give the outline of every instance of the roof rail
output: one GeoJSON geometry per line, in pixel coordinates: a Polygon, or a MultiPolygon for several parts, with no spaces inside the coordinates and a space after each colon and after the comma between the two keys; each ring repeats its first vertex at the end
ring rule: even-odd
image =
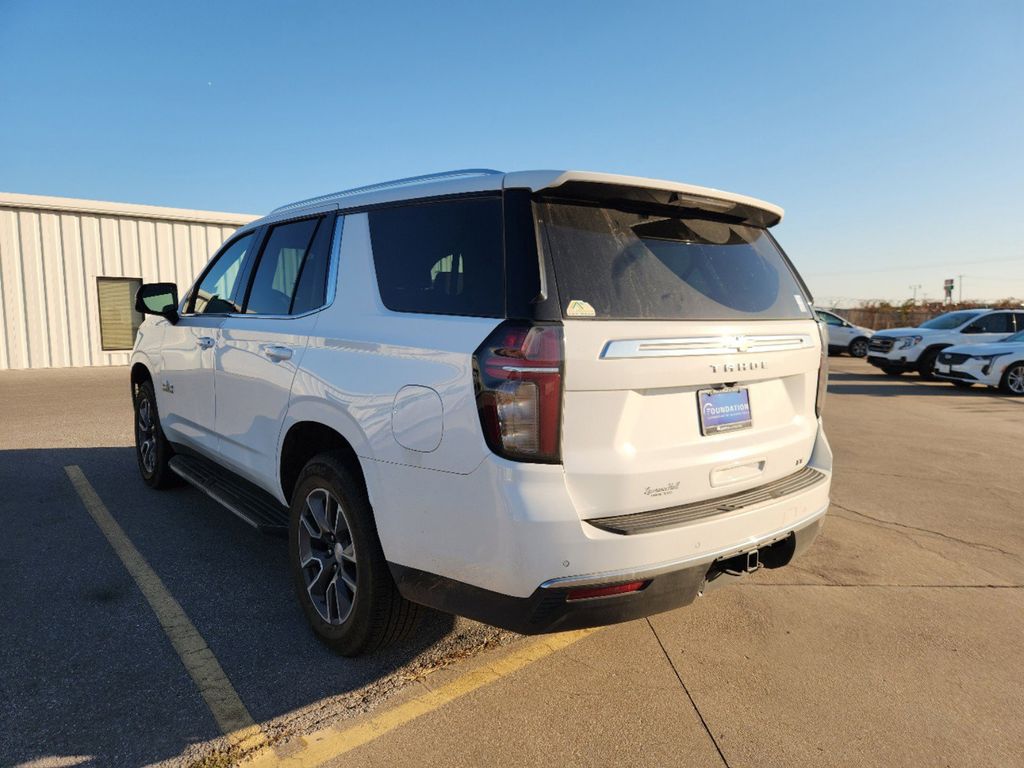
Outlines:
{"type": "Polygon", "coordinates": [[[365,193],[421,184],[436,181],[459,178],[481,176],[502,175],[502,171],[490,169],[458,169],[448,171],[393,180],[345,190],[300,201],[282,206],[271,211],[271,215],[282,212],[301,208],[316,204],[324,204],[339,199],[365,193]]]}

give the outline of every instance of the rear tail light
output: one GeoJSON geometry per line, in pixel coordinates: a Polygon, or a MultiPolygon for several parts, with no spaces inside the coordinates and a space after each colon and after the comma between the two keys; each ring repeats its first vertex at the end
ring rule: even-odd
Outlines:
{"type": "Polygon", "coordinates": [[[494,453],[513,460],[554,463],[560,462],[560,438],[563,364],[563,338],[561,325],[506,321],[493,331],[474,354],[474,371],[478,412],[487,444],[494,453]]]}
{"type": "Polygon", "coordinates": [[[649,581],[634,581],[631,582],[606,586],[582,588],[569,591],[566,597],[566,601],[571,601],[618,595],[641,591],[649,584],[649,581]]]}
{"type": "Polygon", "coordinates": [[[818,375],[815,408],[816,417],[820,417],[822,412],[827,391],[828,371],[828,330],[824,321],[818,320],[818,325],[821,342],[821,355],[818,375]]]}

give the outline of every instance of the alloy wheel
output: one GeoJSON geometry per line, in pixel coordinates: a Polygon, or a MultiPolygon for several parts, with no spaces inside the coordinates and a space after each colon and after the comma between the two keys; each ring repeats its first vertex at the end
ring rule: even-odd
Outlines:
{"type": "Polygon", "coordinates": [[[1006,380],[1007,388],[1016,395],[1024,395],[1024,365],[1017,365],[1009,370],[1006,375],[1006,380]]]}
{"type": "Polygon", "coordinates": [[[307,495],[301,512],[298,538],[299,558],[308,596],[322,619],[333,626],[343,624],[351,614],[357,589],[356,552],[348,521],[340,501],[328,489],[316,488],[307,495]]]}
{"type": "Polygon", "coordinates": [[[155,471],[156,463],[156,431],[152,403],[150,399],[146,394],[142,394],[138,402],[137,412],[136,435],[139,454],[142,466],[147,475],[151,475],[155,471]]]}
{"type": "Polygon", "coordinates": [[[868,341],[861,339],[859,339],[854,341],[851,346],[850,353],[852,356],[860,358],[862,357],[866,357],[868,350],[868,341]]]}

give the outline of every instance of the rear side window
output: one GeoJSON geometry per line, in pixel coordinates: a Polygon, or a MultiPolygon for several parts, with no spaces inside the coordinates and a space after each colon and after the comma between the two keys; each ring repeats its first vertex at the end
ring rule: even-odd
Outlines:
{"type": "Polygon", "coordinates": [[[278,225],[272,228],[260,258],[245,309],[245,313],[280,315],[296,314],[322,306],[329,245],[328,225],[322,217],[278,225]]]}
{"type": "Polygon", "coordinates": [[[380,295],[385,306],[392,311],[435,314],[498,317],[504,317],[504,264],[502,238],[502,211],[500,198],[470,198],[376,210],[368,213],[374,261],[380,295]]]}
{"type": "Polygon", "coordinates": [[[995,313],[984,316],[975,321],[967,330],[979,333],[1012,333],[1014,330],[1011,313],[995,313]]]}
{"type": "Polygon", "coordinates": [[[565,318],[681,320],[812,318],[804,293],[781,253],[764,229],[705,218],[686,218],[564,203],[544,202],[536,204],[545,246],[554,267],[565,318]]]}

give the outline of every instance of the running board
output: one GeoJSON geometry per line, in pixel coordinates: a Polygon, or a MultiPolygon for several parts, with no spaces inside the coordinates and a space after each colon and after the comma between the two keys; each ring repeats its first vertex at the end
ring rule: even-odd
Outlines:
{"type": "Polygon", "coordinates": [[[170,459],[169,466],[177,475],[224,506],[240,518],[265,534],[287,536],[288,531],[289,511],[268,493],[233,473],[206,459],[178,454],[170,459]]]}

